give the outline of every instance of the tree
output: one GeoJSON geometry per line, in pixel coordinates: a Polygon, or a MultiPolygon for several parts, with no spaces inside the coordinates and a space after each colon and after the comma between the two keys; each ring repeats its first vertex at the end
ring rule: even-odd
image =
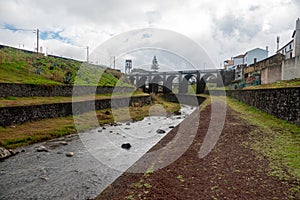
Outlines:
{"type": "Polygon", "coordinates": [[[156,71],[158,71],[159,67],[159,66],[156,56],[154,56],[152,61],[151,70],[156,71]]]}

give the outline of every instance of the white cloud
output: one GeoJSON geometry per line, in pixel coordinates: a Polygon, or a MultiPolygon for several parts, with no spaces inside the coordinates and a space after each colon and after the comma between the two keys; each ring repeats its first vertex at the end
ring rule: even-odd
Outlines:
{"type": "MultiPolygon", "coordinates": [[[[85,47],[90,46],[91,51],[103,42],[113,36],[129,30],[149,27],[166,29],[176,31],[189,37],[202,46],[213,60],[214,64],[218,67],[220,62],[233,56],[245,52],[251,48],[269,46],[271,53],[275,51],[277,34],[281,37],[281,45],[291,40],[291,35],[300,12],[300,4],[298,0],[245,0],[241,1],[235,0],[214,1],[208,0],[189,0],[185,1],[173,0],[151,0],[133,0],[129,1],[115,0],[92,0],[80,1],[54,0],[50,1],[28,0],[0,0],[0,26],[7,24],[12,25],[17,28],[34,29],[38,28],[43,32],[59,32],[59,36],[68,40],[71,44],[66,44],[62,41],[49,38],[41,41],[41,45],[51,53],[85,60],[85,47]]],[[[20,31],[16,32],[0,29],[0,43],[17,47],[23,43],[27,49],[33,49],[36,42],[34,33],[20,31]]]]}

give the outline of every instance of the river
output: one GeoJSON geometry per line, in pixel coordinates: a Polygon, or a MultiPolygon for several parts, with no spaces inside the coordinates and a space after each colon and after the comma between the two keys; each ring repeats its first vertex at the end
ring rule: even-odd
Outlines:
{"type": "Polygon", "coordinates": [[[55,139],[21,148],[22,152],[15,156],[0,162],[0,199],[89,199],[94,198],[159,141],[175,126],[179,124],[185,117],[193,112],[196,108],[183,105],[181,108],[181,115],[163,116],[150,116],[141,121],[128,123],[119,123],[114,126],[109,126],[101,127],[87,132],[55,139]],[[130,143],[132,147],[128,150],[120,148],[123,143],[130,143]],[[37,152],[37,148],[43,145],[48,149],[48,152],[37,152]],[[158,128],[167,132],[160,135],[157,133],[158,128]],[[65,156],[69,152],[73,152],[75,156],[69,157],[65,156]]]}

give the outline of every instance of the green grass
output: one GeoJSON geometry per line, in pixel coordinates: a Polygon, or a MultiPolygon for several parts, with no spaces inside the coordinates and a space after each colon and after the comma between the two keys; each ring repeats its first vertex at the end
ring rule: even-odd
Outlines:
{"type": "Polygon", "coordinates": [[[252,148],[259,152],[261,155],[267,157],[270,161],[270,166],[273,170],[270,175],[279,177],[279,178],[284,180],[295,179],[300,180],[300,127],[289,123],[285,121],[274,117],[253,107],[246,105],[231,98],[228,98],[227,101],[230,107],[239,112],[241,117],[256,127],[254,131],[252,131],[251,136],[253,143],[252,148]]]}
{"type": "Polygon", "coordinates": [[[72,74],[71,84],[74,84],[75,80],[77,85],[88,85],[111,86],[119,85],[120,86],[129,86],[128,81],[123,78],[121,73],[115,70],[93,65],[70,59],[59,58],[34,54],[8,47],[0,49],[0,83],[18,83],[29,84],[52,85],[62,85],[67,72],[72,74]],[[38,65],[40,69],[40,74],[36,74],[36,66],[38,65]]]}
{"type": "Polygon", "coordinates": [[[286,80],[280,81],[269,84],[264,84],[255,86],[251,86],[243,88],[244,89],[274,89],[279,88],[296,87],[300,87],[300,78],[296,78],[298,79],[286,80]]]}

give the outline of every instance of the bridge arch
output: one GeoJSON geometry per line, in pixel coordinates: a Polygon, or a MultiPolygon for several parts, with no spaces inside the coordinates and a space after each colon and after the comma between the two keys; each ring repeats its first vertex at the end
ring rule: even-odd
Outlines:
{"type": "Polygon", "coordinates": [[[197,93],[204,93],[206,87],[206,83],[207,83],[209,77],[215,77],[213,78],[217,79],[217,76],[211,73],[208,73],[203,76],[201,78],[197,83],[197,93]]]}
{"type": "Polygon", "coordinates": [[[177,77],[179,86],[179,93],[188,93],[188,86],[192,77],[194,77],[196,84],[196,92],[197,94],[205,92],[206,84],[211,76],[214,78],[217,84],[217,87],[222,87],[223,79],[222,71],[218,70],[208,70],[204,71],[198,70],[186,70],[188,71],[166,72],[152,72],[139,74],[135,74],[127,75],[131,83],[135,83],[136,87],[142,88],[144,92],[153,92],[158,92],[159,85],[162,85],[163,93],[171,93],[173,88],[174,81],[177,77]],[[147,91],[146,84],[148,87],[148,91],[147,91]]]}
{"type": "Polygon", "coordinates": [[[142,76],[137,80],[136,85],[137,87],[142,89],[144,93],[145,92],[148,92],[146,90],[146,86],[147,76],[142,76]]]}
{"type": "Polygon", "coordinates": [[[175,78],[179,78],[175,75],[172,75],[168,76],[164,84],[163,91],[163,93],[172,93],[173,85],[173,80],[174,82],[175,78]]]}
{"type": "Polygon", "coordinates": [[[159,85],[159,83],[164,81],[162,77],[158,75],[155,75],[149,83],[149,93],[158,93],[159,85]]]}
{"type": "Polygon", "coordinates": [[[130,82],[130,84],[135,85],[135,80],[137,79],[133,76],[129,76],[128,79],[130,82]]]}
{"type": "Polygon", "coordinates": [[[196,81],[196,83],[198,83],[198,79],[196,74],[188,74],[186,75],[182,78],[182,79],[180,83],[179,92],[180,93],[186,93],[188,92],[188,88],[189,82],[192,77],[194,77],[196,81]]]}
{"type": "Polygon", "coordinates": [[[215,74],[211,73],[209,73],[205,74],[202,78],[203,78],[205,82],[207,82],[209,77],[215,77],[213,78],[217,79],[217,76],[215,74]]]}

